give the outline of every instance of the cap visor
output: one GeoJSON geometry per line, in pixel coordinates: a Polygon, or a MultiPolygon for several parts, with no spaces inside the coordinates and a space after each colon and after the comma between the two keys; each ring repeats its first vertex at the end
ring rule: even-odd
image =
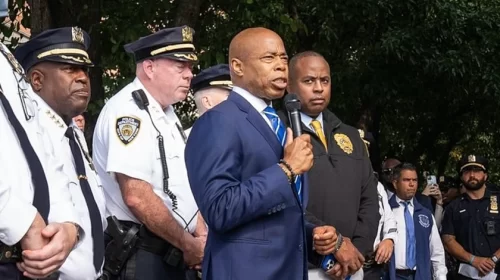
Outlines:
{"type": "Polygon", "coordinates": [[[464,171],[462,170],[465,169],[467,167],[474,166],[479,167],[485,171],[486,173],[486,167],[485,169],[484,165],[477,163],[468,163],[464,165],[460,168],[460,171],[464,171]]]}
{"type": "Polygon", "coordinates": [[[77,56],[73,55],[69,55],[61,56],[57,55],[59,56],[54,56],[46,57],[37,62],[39,63],[41,62],[48,61],[62,63],[75,65],[79,65],[88,67],[92,67],[95,65],[87,58],[79,55],[77,56]]]}
{"type": "Polygon", "coordinates": [[[161,57],[170,59],[178,61],[182,61],[197,62],[198,60],[197,55],[192,52],[182,52],[178,53],[173,53],[161,54],[154,57],[161,57]]]}

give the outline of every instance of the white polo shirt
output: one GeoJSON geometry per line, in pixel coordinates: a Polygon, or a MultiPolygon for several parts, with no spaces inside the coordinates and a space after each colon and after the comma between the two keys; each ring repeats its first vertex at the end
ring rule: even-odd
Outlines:
{"type": "Polygon", "coordinates": [[[146,182],[152,185],[156,195],[162,199],[167,207],[172,211],[172,202],[169,196],[163,191],[163,173],[157,137],[158,133],[152,125],[152,120],[163,137],[166,158],[169,176],[168,183],[169,188],[177,197],[178,207],[176,211],[183,219],[176,214],[172,214],[182,227],[186,227],[184,220],[189,223],[188,230],[192,233],[196,227],[197,218],[193,218],[198,209],[190,188],[184,158],[185,141],[179,119],[170,105],[164,112],[155,99],[149,93],[137,78],[109,100],[101,111],[94,131],[93,146],[93,157],[97,171],[102,181],[106,198],[108,214],[116,216],[120,220],[139,222],[123,201],[119,186],[115,177],[115,173],[120,173],[146,182]],[[146,110],[141,110],[135,102],[132,96],[132,91],[142,89],[146,93],[149,103],[148,109],[151,114],[151,120],[146,110]]]}

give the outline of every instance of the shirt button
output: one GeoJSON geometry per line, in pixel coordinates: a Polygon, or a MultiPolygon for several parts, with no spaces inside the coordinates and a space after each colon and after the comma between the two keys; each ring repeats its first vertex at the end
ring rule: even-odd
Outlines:
{"type": "Polygon", "coordinates": [[[2,240],[6,238],[4,237],[6,237],[4,233],[0,233],[0,239],[2,239],[2,240]]]}
{"type": "Polygon", "coordinates": [[[299,251],[303,251],[302,250],[303,247],[301,243],[299,246],[299,251]]]}
{"type": "Polygon", "coordinates": [[[273,207],[272,212],[272,213],[276,213],[277,211],[276,207],[273,207]]]}

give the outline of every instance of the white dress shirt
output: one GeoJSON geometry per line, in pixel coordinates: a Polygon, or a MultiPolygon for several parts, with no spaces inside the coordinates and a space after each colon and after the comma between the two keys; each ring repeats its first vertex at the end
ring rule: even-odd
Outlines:
{"type": "MultiPolygon", "coordinates": [[[[47,128],[52,143],[56,144],[59,148],[55,151],[55,155],[64,162],[64,172],[69,175],[70,181],[69,190],[71,194],[71,199],[82,223],[81,226],[87,233],[91,233],[91,223],[88,208],[78,178],[75,167],[76,167],[69,143],[69,139],[64,135],[68,127],[64,122],[61,117],[46,104],[43,99],[38,96],[35,99],[39,106],[40,118],[49,124],[47,128]]],[[[91,234],[87,234],[81,241],[81,245],[74,249],[70,254],[63,265],[60,269],[60,280],[73,280],[71,279],[92,280],[97,279],[101,273],[96,273],[93,263],[93,242],[91,234]]],[[[80,129],[73,129],[77,134],[81,145],[80,149],[84,149],[81,154],[85,164],[85,170],[92,193],[100,212],[103,229],[106,229],[107,225],[105,210],[105,201],[102,186],[96,172],[90,167],[90,163],[87,158],[88,153],[84,136],[80,129]]]]}
{"type": "Polygon", "coordinates": [[[322,113],[321,113],[314,119],[307,115],[302,112],[300,113],[301,117],[301,120],[304,125],[309,128],[314,132],[315,132],[315,130],[313,126],[311,124],[312,121],[315,120],[319,121],[323,130],[323,134],[324,132],[324,125],[322,115],[322,113]]]}
{"type": "Polygon", "coordinates": [[[374,252],[377,248],[377,247],[382,240],[391,239],[393,240],[394,244],[396,244],[398,237],[397,221],[396,220],[389,204],[387,194],[385,188],[379,181],[377,187],[379,199],[379,207],[380,219],[376,238],[374,244],[374,252]],[[382,236],[382,239],[379,238],[382,236]]]}
{"type": "Polygon", "coordinates": [[[155,99],[149,94],[137,77],[133,82],[129,84],[109,100],[105,105],[100,114],[94,131],[93,146],[93,157],[97,171],[103,184],[107,210],[109,215],[115,215],[117,219],[139,223],[139,221],[124,203],[120,189],[115,177],[115,173],[120,173],[146,182],[152,185],[154,193],[163,200],[165,205],[172,211],[172,202],[170,198],[163,190],[163,172],[157,137],[158,135],[147,112],[138,107],[131,94],[134,90],[141,89],[145,92],[149,102],[148,108],[154,123],[163,136],[164,146],[169,176],[168,187],[177,196],[178,208],[172,215],[182,227],[186,227],[191,233],[195,230],[197,222],[195,215],[198,209],[190,188],[185,163],[184,155],[185,143],[183,130],[172,106],[170,106],[164,111],[155,99]],[[117,121],[123,117],[132,118],[139,122],[139,126],[132,124],[130,133],[136,137],[126,144],[120,140],[118,133],[121,129],[117,121]]]}
{"type": "MultiPolygon", "coordinates": [[[[444,248],[433,216],[432,215],[433,223],[429,241],[430,258],[433,270],[433,280],[446,280],[447,269],[445,263],[444,248]]],[[[396,201],[401,206],[393,209],[394,217],[396,218],[398,231],[397,238],[397,242],[395,248],[395,253],[396,269],[400,269],[404,270],[409,269],[406,265],[406,226],[404,214],[405,207],[401,205],[402,200],[396,196],[396,201]]],[[[409,202],[408,209],[413,218],[414,208],[413,197],[409,202]]]]}
{"type": "MultiPolygon", "coordinates": [[[[48,137],[44,122],[39,118],[37,106],[33,99],[34,94],[30,86],[22,79],[20,75],[14,72],[11,65],[4,55],[0,53],[0,84],[6,97],[11,105],[18,120],[23,126],[34,149],[37,154],[44,169],[49,188],[50,204],[49,222],[75,222],[82,225],[73,207],[68,189],[69,179],[65,174],[63,168],[63,163],[54,156],[55,149],[53,144],[48,137]],[[23,98],[28,114],[31,118],[27,120],[22,105],[18,87],[24,90],[23,98]]],[[[0,241],[8,245],[13,245],[20,241],[31,225],[37,212],[36,208],[32,204],[34,193],[34,188],[29,167],[17,136],[7,117],[4,107],[0,104],[0,146],[5,147],[0,154],[1,175],[0,180],[0,241]]],[[[6,46],[0,43],[0,48],[10,53],[6,46]]],[[[83,232],[79,233],[83,236],[83,232]]]]}

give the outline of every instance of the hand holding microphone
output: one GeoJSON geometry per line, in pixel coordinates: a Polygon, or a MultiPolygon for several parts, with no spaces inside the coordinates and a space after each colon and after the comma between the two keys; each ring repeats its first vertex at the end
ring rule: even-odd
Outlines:
{"type": "Polygon", "coordinates": [[[301,136],[300,102],[295,94],[288,94],[284,100],[285,106],[288,112],[291,128],[287,128],[287,137],[284,149],[284,160],[289,164],[296,175],[300,175],[308,171],[313,166],[313,154],[310,136],[305,134],[301,136]]]}

